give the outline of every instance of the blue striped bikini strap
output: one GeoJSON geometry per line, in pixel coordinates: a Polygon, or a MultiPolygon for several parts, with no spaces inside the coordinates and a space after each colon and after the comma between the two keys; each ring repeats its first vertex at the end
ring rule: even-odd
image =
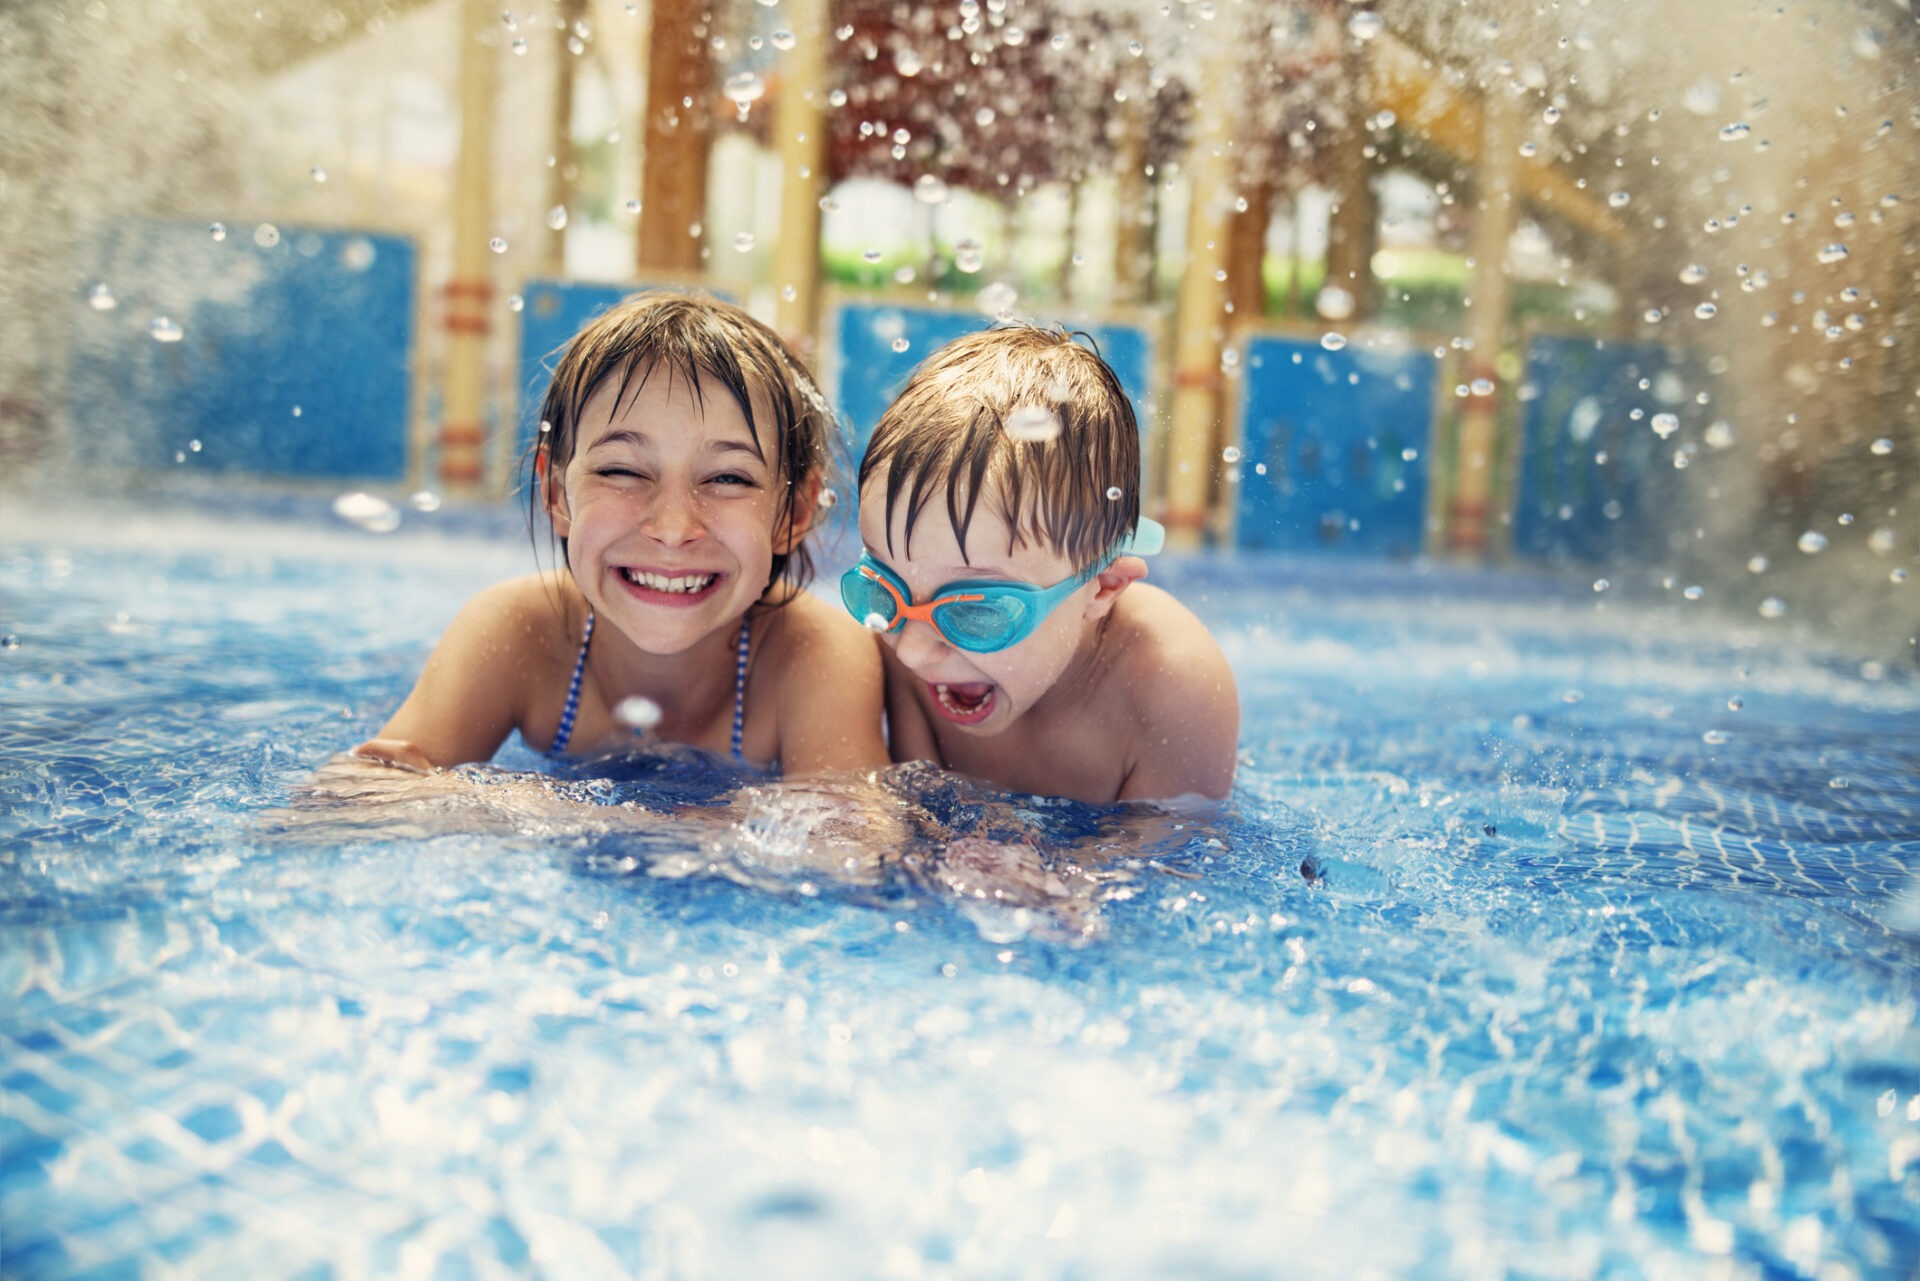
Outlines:
{"type": "Polygon", "coordinates": [[[559,725],[548,754],[556,757],[564,754],[569,742],[577,713],[581,687],[591,639],[595,623],[595,615],[590,606],[584,625],[581,643],[571,677],[559,725]]]}
{"type": "Polygon", "coordinates": [[[744,697],[750,650],[750,621],[743,618],[737,646],[735,689],[735,703],[731,735],[731,752],[735,761],[744,761],[742,748],[744,717],[744,697]]]}

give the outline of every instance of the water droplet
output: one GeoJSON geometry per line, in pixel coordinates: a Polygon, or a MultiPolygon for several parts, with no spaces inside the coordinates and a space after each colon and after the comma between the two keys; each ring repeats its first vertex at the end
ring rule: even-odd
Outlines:
{"type": "Polygon", "coordinates": [[[1816,531],[1806,531],[1799,538],[1796,544],[1799,550],[1806,554],[1815,554],[1825,549],[1828,545],[1828,541],[1824,535],[1816,531]]]}
{"type": "Polygon", "coordinates": [[[792,30],[780,29],[771,33],[770,41],[774,48],[781,51],[790,51],[796,46],[796,38],[792,30]]]}
{"type": "Polygon", "coordinates": [[[1064,32],[1054,33],[1049,42],[1050,48],[1056,51],[1062,51],[1068,48],[1071,41],[1071,36],[1064,32]]]}
{"type": "Polygon", "coordinates": [[[923,68],[923,61],[919,53],[910,47],[903,47],[896,50],[893,59],[896,72],[902,77],[909,78],[917,76],[923,68]]]}
{"type": "Polygon", "coordinates": [[[1013,47],[1020,47],[1026,43],[1027,34],[1023,28],[1010,25],[1003,30],[1001,38],[1006,45],[1013,47]]]}
{"type": "Polygon", "coordinates": [[[569,221],[568,210],[563,206],[556,206],[549,210],[546,216],[546,225],[551,229],[557,231],[565,229],[569,221]]]}
{"type": "Polygon", "coordinates": [[[627,213],[636,215],[642,210],[642,202],[636,198],[630,198],[624,202],[624,208],[627,213]]]}
{"type": "Polygon", "coordinates": [[[1354,38],[1365,41],[1374,39],[1384,30],[1384,23],[1379,14],[1369,11],[1362,11],[1354,14],[1349,18],[1347,29],[1354,38]]]}
{"type": "Polygon", "coordinates": [[[292,417],[299,418],[303,416],[303,407],[297,404],[292,406],[290,412],[292,417]]]}
{"type": "Polygon", "coordinates": [[[992,126],[997,118],[997,114],[992,107],[981,107],[975,114],[976,124],[983,129],[992,126]]]}
{"type": "Polygon", "coordinates": [[[870,264],[876,264],[880,262],[883,256],[882,251],[876,248],[868,248],[862,252],[862,257],[864,261],[870,264]]]}
{"type": "Polygon", "coordinates": [[[1534,142],[1530,140],[1521,143],[1518,148],[1519,154],[1525,158],[1532,158],[1538,154],[1538,145],[1534,142]]]}
{"type": "Polygon", "coordinates": [[[209,235],[214,242],[222,242],[227,238],[228,229],[224,223],[216,221],[209,226],[209,235]]]}
{"type": "Polygon", "coordinates": [[[1610,581],[1606,578],[1602,577],[1595,580],[1592,586],[1593,590],[1596,594],[1603,593],[1610,588],[1610,581]]]}
{"type": "Polygon", "coordinates": [[[1105,491],[1105,495],[1108,501],[1120,501],[1124,496],[1124,492],[1121,487],[1117,486],[1111,486],[1105,491]]]}
{"type": "Polygon", "coordinates": [[[1678,428],[1680,424],[1676,415],[1669,413],[1657,413],[1652,417],[1650,425],[1656,434],[1664,440],[1671,436],[1678,428]]]}
{"type": "Polygon", "coordinates": [[[983,314],[998,317],[1011,314],[1018,300],[1018,292],[1014,286],[1006,282],[996,281],[982,288],[975,297],[976,308],[983,314]]]}
{"type": "Polygon", "coordinates": [[[21,646],[19,639],[13,634],[0,635],[0,650],[13,651],[18,650],[21,646]]]}
{"type": "Polygon", "coordinates": [[[1496,387],[1495,382],[1491,379],[1483,377],[1471,380],[1468,387],[1470,395],[1477,397],[1484,397],[1491,396],[1495,393],[1496,387]]]}
{"type": "Polygon", "coordinates": [[[1750,126],[1743,122],[1729,123],[1720,130],[1720,140],[1724,142],[1736,141],[1747,138],[1751,132],[1750,126]]]}
{"type": "Polygon", "coordinates": [[[1908,579],[1908,571],[1903,567],[1896,567],[1890,571],[1889,576],[1890,581],[1897,584],[1904,584],[1908,579]]]}
{"type": "Polygon", "coordinates": [[[1315,307],[1318,314],[1325,319],[1338,321],[1350,317],[1354,312],[1356,301],[1352,293],[1335,285],[1326,285],[1318,292],[1315,299],[1315,307]]]}
{"type": "Polygon", "coordinates": [[[643,733],[657,726],[663,717],[663,709],[653,700],[640,696],[633,696],[621,700],[614,709],[615,720],[637,733],[643,733]]]}
{"type": "Polygon", "coordinates": [[[890,620],[881,614],[876,612],[867,614],[862,621],[863,626],[870,631],[877,634],[883,634],[889,630],[891,626],[890,620]]]}
{"type": "Polygon", "coordinates": [[[316,165],[311,168],[310,173],[313,181],[320,184],[324,184],[328,179],[327,171],[321,166],[316,165]]]}
{"type": "Polygon", "coordinates": [[[96,311],[109,311],[117,306],[117,298],[110,286],[104,283],[98,283],[89,290],[87,297],[89,306],[96,311]]]}
{"type": "Polygon", "coordinates": [[[750,252],[755,247],[756,239],[753,233],[748,231],[740,231],[735,234],[732,240],[733,249],[742,253],[750,252]]]}
{"type": "Polygon", "coordinates": [[[1696,585],[1688,585],[1682,592],[1683,598],[1689,601],[1697,601],[1703,598],[1704,592],[1703,587],[1696,585]]]}
{"type": "Polygon", "coordinates": [[[963,273],[970,274],[979,272],[983,265],[983,250],[979,241],[971,238],[965,238],[958,241],[954,246],[956,269],[963,273]]]}
{"type": "Polygon", "coordinates": [[[409,505],[418,511],[425,513],[435,512],[441,508],[442,500],[440,496],[430,491],[420,489],[409,496],[408,501],[409,505]]]}
{"type": "Polygon", "coordinates": [[[1875,529],[1869,536],[1868,541],[1869,549],[1879,555],[1884,555],[1893,551],[1897,544],[1897,537],[1893,530],[1885,528],[1875,529]]]}
{"type": "Polygon", "coordinates": [[[1629,192],[1618,190],[1608,194],[1607,201],[1609,206],[1616,209],[1625,207],[1630,203],[1631,197],[1629,192]]]}
{"type": "Polygon", "coordinates": [[[751,71],[742,71],[726,79],[723,90],[724,95],[738,107],[743,109],[762,98],[766,91],[765,82],[759,74],[751,71]]]}
{"type": "Polygon", "coordinates": [[[1746,564],[1749,572],[1757,575],[1766,572],[1770,566],[1770,560],[1765,555],[1753,555],[1746,564]]]}
{"type": "Polygon", "coordinates": [[[1730,741],[1730,736],[1727,731],[1716,729],[1709,729],[1702,734],[1702,741],[1709,745],[1724,745],[1730,741]]]}
{"type": "Polygon", "coordinates": [[[1003,427],[1009,439],[1020,442],[1041,443],[1051,442],[1058,437],[1062,426],[1058,417],[1049,406],[1030,404],[1017,407],[1005,419],[1003,427]]]}
{"type": "Polygon", "coordinates": [[[369,532],[383,534],[397,529],[401,522],[401,513],[390,501],[359,490],[339,495],[331,505],[336,516],[369,532]]]}
{"type": "Polygon", "coordinates": [[[149,326],[149,334],[155,341],[163,343],[178,343],[184,338],[184,331],[180,325],[167,316],[160,316],[153,319],[149,326]]]}
{"type": "Polygon", "coordinates": [[[834,34],[836,39],[843,42],[851,38],[855,31],[855,27],[850,24],[844,24],[835,28],[834,34]]]}
{"type": "Polygon", "coordinates": [[[1679,274],[1679,278],[1683,283],[1694,284],[1703,282],[1708,277],[1708,271],[1705,266],[1697,263],[1692,263],[1683,268],[1679,274]]]}
{"type": "Polygon", "coordinates": [[[892,351],[896,353],[904,353],[910,349],[911,344],[910,339],[904,336],[900,336],[893,339],[890,345],[892,351]]]}
{"type": "Polygon", "coordinates": [[[1137,58],[1143,56],[1144,52],[1144,46],[1142,42],[1138,40],[1130,40],[1126,47],[1129,56],[1137,58]]]}
{"type": "Polygon", "coordinates": [[[1238,463],[1242,457],[1242,450],[1235,446],[1227,446],[1222,451],[1222,461],[1228,464],[1238,463]]]}
{"type": "Polygon", "coordinates": [[[823,212],[830,213],[837,212],[840,207],[838,200],[830,194],[821,196],[818,202],[818,206],[823,212]]]}
{"type": "Polygon", "coordinates": [[[256,245],[261,248],[273,248],[279,244],[281,237],[278,228],[270,223],[261,223],[256,228],[253,234],[253,238],[256,245]]]}
{"type": "Polygon", "coordinates": [[[488,246],[491,251],[496,254],[504,254],[508,248],[508,243],[504,238],[495,236],[489,240],[488,246]]]}
{"type": "Polygon", "coordinates": [[[529,45],[527,40],[523,37],[515,37],[511,42],[510,46],[512,53],[518,56],[523,56],[529,51],[529,45]]]}
{"type": "Polygon", "coordinates": [[[822,510],[829,510],[837,504],[837,495],[834,490],[822,488],[816,503],[822,510]]]}
{"type": "Polygon", "coordinates": [[[1711,302],[1701,302],[1694,310],[1694,315],[1701,320],[1710,319],[1717,315],[1717,306],[1711,302]]]}
{"type": "Polygon", "coordinates": [[[1835,242],[1826,245],[1818,251],[1816,257],[1818,262],[1822,264],[1831,264],[1845,259],[1849,253],[1847,246],[1841,243],[1835,242]]]}
{"type": "Polygon", "coordinates": [[[1772,620],[1782,618],[1788,612],[1786,603],[1778,597],[1769,596],[1761,602],[1758,611],[1762,617],[1772,620]]]}
{"type": "Polygon", "coordinates": [[[1323,334],[1320,340],[1320,345],[1327,351],[1338,351],[1344,349],[1347,344],[1347,338],[1342,334],[1336,331],[1330,331],[1323,334]]]}
{"type": "Polygon", "coordinates": [[[507,304],[509,310],[516,313],[523,311],[524,307],[524,299],[522,295],[518,293],[508,295],[507,304]]]}
{"type": "Polygon", "coordinates": [[[797,300],[798,292],[796,286],[790,283],[782,287],[780,294],[781,298],[786,301],[791,302],[797,300]]]}
{"type": "Polygon", "coordinates": [[[939,205],[949,198],[949,189],[946,182],[932,174],[926,174],[919,177],[914,186],[913,193],[916,200],[925,205],[939,205]]]}
{"type": "Polygon", "coordinates": [[[1893,451],[1894,443],[1891,438],[1881,437],[1873,441],[1870,447],[1870,452],[1876,455],[1884,456],[1889,454],[1893,451]]]}

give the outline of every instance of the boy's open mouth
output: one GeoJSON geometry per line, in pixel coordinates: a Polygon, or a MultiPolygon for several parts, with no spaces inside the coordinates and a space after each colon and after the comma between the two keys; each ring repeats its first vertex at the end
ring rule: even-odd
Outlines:
{"type": "Polygon", "coordinates": [[[958,724],[979,724],[990,715],[997,701],[997,690],[993,684],[985,682],[948,684],[928,683],[939,709],[948,719],[958,724]]]}
{"type": "Polygon", "coordinates": [[[624,581],[644,596],[655,598],[669,598],[669,604],[690,603],[708,593],[720,579],[720,574],[705,573],[669,574],[620,567],[617,572],[624,581]]]}

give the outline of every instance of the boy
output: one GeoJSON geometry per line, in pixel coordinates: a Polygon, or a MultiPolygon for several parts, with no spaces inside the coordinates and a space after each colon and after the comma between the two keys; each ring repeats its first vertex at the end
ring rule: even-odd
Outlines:
{"type": "Polygon", "coordinates": [[[1234,774],[1239,712],[1233,676],[1223,654],[1199,620],[1166,593],[1146,585],[1142,554],[1157,550],[1161,530],[1139,517],[1139,433],[1129,399],[1106,363],[1063,331],[1016,325],[969,335],[931,355],[881,418],[859,470],[860,528],[866,554],[842,579],[842,599],[854,617],[882,634],[891,752],[896,761],[924,759],[1017,791],[1096,803],[1226,797],[1234,774]]]}

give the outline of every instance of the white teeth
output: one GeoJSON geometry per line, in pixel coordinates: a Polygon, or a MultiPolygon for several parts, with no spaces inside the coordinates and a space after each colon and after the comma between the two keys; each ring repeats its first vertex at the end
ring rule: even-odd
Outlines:
{"type": "Polygon", "coordinates": [[[652,590],[669,593],[690,594],[704,590],[715,581],[718,575],[697,575],[669,576],[633,570],[621,570],[622,574],[629,582],[652,590]]]}
{"type": "Polygon", "coordinates": [[[965,716],[978,712],[984,704],[985,699],[969,704],[962,704],[953,697],[947,685],[935,683],[933,687],[939,702],[949,711],[957,715],[965,716]]]}

